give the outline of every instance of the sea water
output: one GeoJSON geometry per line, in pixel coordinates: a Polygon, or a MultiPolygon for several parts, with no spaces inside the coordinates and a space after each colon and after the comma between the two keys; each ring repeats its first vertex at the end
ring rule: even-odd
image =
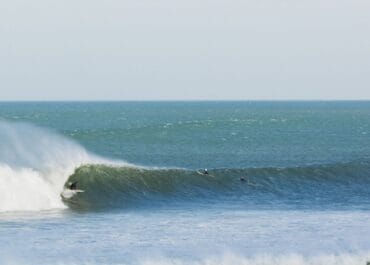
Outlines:
{"type": "Polygon", "coordinates": [[[200,264],[247,264],[266,265],[341,264],[345,265],[366,264],[370,256],[370,102],[7,102],[0,104],[0,264],[200,264]],[[76,181],[81,192],[67,198],[61,195],[70,183],[76,181]],[[206,167],[209,174],[201,174],[206,167]]]}

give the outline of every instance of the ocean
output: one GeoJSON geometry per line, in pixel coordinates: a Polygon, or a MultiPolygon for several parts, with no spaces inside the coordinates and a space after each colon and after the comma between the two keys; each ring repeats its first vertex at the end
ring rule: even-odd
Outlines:
{"type": "Polygon", "coordinates": [[[365,265],[370,259],[370,101],[271,102],[266,101],[236,102],[179,102],[0,102],[0,264],[12,265],[41,264],[75,265],[79,264],[198,265],[229,265],[234,264],[259,265],[365,265]],[[68,190],[68,185],[77,182],[78,192],[68,190]]]}

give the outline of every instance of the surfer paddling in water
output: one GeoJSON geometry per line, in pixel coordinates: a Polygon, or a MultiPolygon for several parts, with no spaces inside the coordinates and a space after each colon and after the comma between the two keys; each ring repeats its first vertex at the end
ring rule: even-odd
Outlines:
{"type": "Polygon", "coordinates": [[[249,185],[252,186],[257,187],[257,184],[249,180],[250,179],[246,176],[240,176],[239,178],[240,182],[244,182],[249,185]]]}

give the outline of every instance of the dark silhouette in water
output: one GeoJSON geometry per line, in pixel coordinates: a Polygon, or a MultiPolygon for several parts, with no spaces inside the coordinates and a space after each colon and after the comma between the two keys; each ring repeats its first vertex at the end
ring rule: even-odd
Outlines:
{"type": "Polygon", "coordinates": [[[251,181],[246,177],[242,176],[240,176],[239,180],[242,182],[244,182],[248,185],[252,186],[257,187],[257,184],[251,181]]]}
{"type": "Polygon", "coordinates": [[[72,190],[76,190],[77,189],[77,185],[78,181],[76,181],[69,184],[69,189],[72,190]]]}
{"type": "Polygon", "coordinates": [[[203,173],[204,175],[208,175],[208,170],[205,168],[203,173]]]}

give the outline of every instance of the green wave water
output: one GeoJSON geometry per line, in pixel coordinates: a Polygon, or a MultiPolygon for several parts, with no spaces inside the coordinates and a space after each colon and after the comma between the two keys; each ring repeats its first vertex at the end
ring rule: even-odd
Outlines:
{"type": "Polygon", "coordinates": [[[367,187],[370,183],[370,164],[366,162],[352,162],[352,163],[286,168],[215,169],[210,170],[208,175],[201,174],[198,170],[175,169],[155,169],[97,164],[84,165],[76,169],[66,183],[65,188],[68,188],[68,183],[77,182],[78,188],[85,191],[63,200],[67,205],[74,209],[128,208],[141,207],[154,207],[173,203],[216,202],[243,203],[247,207],[253,208],[258,207],[310,207],[344,208],[353,206],[366,208],[370,199],[370,192],[367,187]]]}

